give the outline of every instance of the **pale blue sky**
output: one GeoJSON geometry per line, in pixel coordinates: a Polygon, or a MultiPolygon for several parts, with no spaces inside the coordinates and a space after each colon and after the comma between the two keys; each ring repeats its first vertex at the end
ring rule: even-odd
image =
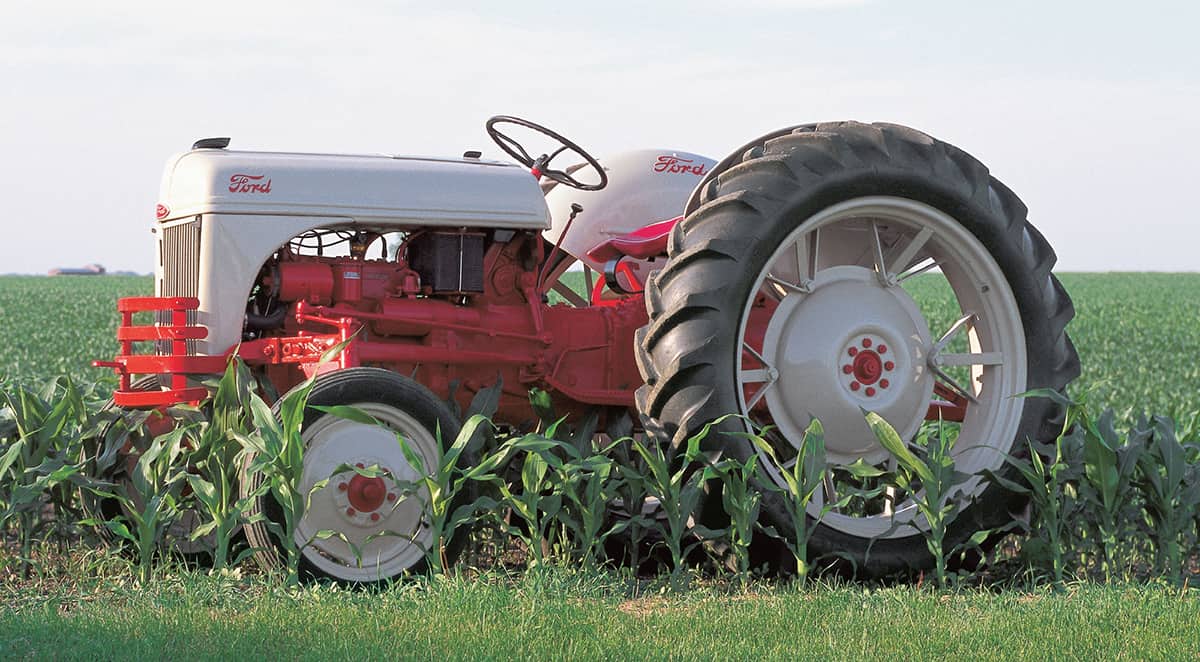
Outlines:
{"type": "Polygon", "coordinates": [[[431,2],[151,2],[63,3],[2,0],[0,11],[0,214],[7,241],[0,243],[0,272],[42,272],[53,266],[101,262],[111,270],[150,271],[153,259],[150,227],[163,161],[201,136],[230,135],[234,147],[454,155],[473,147],[497,156],[481,127],[490,114],[520,114],[558,129],[598,154],[643,147],[669,147],[720,156],[751,138],[780,126],[818,120],[884,120],[912,125],[974,153],[1027,202],[1031,217],[1058,250],[1061,270],[1200,270],[1200,215],[1190,200],[1200,173],[1200,5],[1190,2],[904,2],[881,0],[778,0],[662,2],[459,2],[436,8],[431,2]]]}

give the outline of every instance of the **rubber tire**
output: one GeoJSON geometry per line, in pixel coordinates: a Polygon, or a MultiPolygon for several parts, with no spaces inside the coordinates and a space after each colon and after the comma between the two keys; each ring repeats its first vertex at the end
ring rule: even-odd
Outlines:
{"type": "MultiPolygon", "coordinates": [[[[454,442],[461,428],[460,423],[444,402],[424,386],[413,380],[388,370],[371,367],[354,367],[319,375],[307,399],[307,405],[332,406],[371,402],[381,403],[405,411],[433,433],[440,427],[443,446],[454,442]]],[[[250,546],[262,550],[255,555],[261,566],[270,569],[282,568],[284,551],[262,521],[243,526],[250,546]]],[[[272,521],[282,524],[282,511],[269,493],[255,500],[247,514],[248,518],[261,513],[272,521]]],[[[445,551],[451,565],[467,543],[466,531],[460,530],[445,551]]],[[[252,458],[248,457],[243,462],[243,495],[261,486],[261,474],[247,475],[246,470],[252,458]]],[[[309,578],[327,578],[344,581],[319,570],[302,555],[300,568],[302,576],[309,578]]],[[[305,429],[325,414],[306,406],[302,425],[305,429]]],[[[466,489],[458,496],[452,509],[477,498],[477,491],[466,489]]],[[[475,464],[475,456],[465,451],[460,458],[460,467],[475,464]]],[[[427,568],[423,558],[406,571],[418,574],[427,568]]],[[[271,409],[279,417],[278,404],[288,398],[286,393],[271,409]]],[[[294,387],[290,393],[303,386],[294,387]]],[[[386,581],[393,578],[379,578],[386,581]]]]}
{"type": "MultiPolygon", "coordinates": [[[[740,409],[733,376],[741,311],[766,260],[796,226],[816,213],[839,202],[866,196],[897,196],[925,203],[951,216],[978,239],[1000,266],[1016,299],[1026,337],[1028,364],[1027,388],[1062,389],[1080,374],[1079,358],[1064,328],[1074,315],[1073,303],[1051,271],[1057,257],[1045,239],[1026,219],[1026,206],[970,154],[918,131],[898,125],[840,122],[806,125],[751,146],[699,192],[700,205],[672,230],[667,266],[650,278],[645,296],[650,323],[637,333],[637,363],[646,383],[635,396],[647,428],[677,446],[710,421],[740,409]]],[[[809,546],[810,558],[836,553],[850,556],[860,575],[877,576],[932,567],[933,561],[920,535],[874,542],[821,525],[815,530],[809,546]]],[[[1004,526],[1023,510],[1026,500],[992,483],[960,514],[948,531],[945,549],[952,549],[975,532],[1004,526]]],[[[1017,435],[1006,447],[1014,455],[1026,455],[1023,439],[1052,440],[1061,430],[1063,411],[1046,398],[1027,399],[1017,435]]],[[[719,433],[707,440],[741,461],[754,452],[748,441],[719,433]]],[[[791,528],[778,495],[763,493],[763,514],[788,533],[791,528]]],[[[745,432],[741,420],[726,419],[718,432],[745,432]]]]}

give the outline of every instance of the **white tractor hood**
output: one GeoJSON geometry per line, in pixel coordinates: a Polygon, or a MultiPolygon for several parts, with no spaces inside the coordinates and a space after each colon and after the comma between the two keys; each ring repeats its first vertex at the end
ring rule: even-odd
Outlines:
{"type": "Polygon", "coordinates": [[[205,214],[275,215],[337,217],[373,225],[473,227],[543,230],[550,228],[550,217],[538,183],[528,171],[516,165],[470,158],[446,159],[376,155],[340,155],[238,151],[204,148],[183,153],[168,161],[162,183],[157,214],[159,222],[205,214]]]}

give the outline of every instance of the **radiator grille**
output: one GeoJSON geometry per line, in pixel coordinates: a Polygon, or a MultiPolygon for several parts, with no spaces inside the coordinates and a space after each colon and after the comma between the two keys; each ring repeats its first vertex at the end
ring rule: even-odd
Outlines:
{"type": "MultiPolygon", "coordinates": [[[[162,228],[159,246],[159,256],[162,276],[159,283],[159,296],[179,296],[198,297],[199,279],[201,224],[198,217],[193,221],[162,228]]],[[[161,324],[171,324],[171,312],[159,312],[156,320],[161,324]]],[[[158,343],[157,354],[170,354],[169,343],[158,343]]],[[[196,355],[196,340],[187,341],[188,355],[196,355]]],[[[197,311],[188,311],[188,324],[196,324],[197,311]]]]}

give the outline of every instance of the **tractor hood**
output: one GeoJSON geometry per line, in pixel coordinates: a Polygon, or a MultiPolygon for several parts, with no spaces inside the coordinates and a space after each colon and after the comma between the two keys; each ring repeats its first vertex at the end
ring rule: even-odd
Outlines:
{"type": "Polygon", "coordinates": [[[236,151],[202,148],[183,153],[168,161],[163,178],[157,212],[159,222],[203,214],[227,214],[337,217],[372,225],[479,227],[515,229],[549,229],[549,213],[536,180],[525,169],[510,164],[473,158],[447,159],[377,155],[340,155],[236,151]]]}

